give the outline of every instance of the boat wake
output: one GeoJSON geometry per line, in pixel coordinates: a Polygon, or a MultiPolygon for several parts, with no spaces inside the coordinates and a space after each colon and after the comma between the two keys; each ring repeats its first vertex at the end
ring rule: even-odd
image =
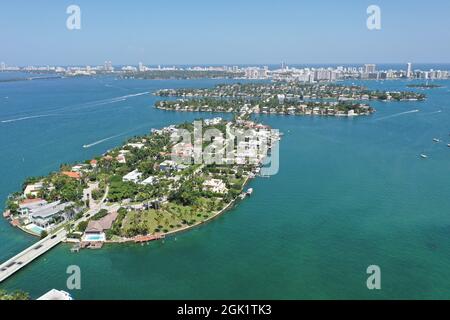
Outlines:
{"type": "Polygon", "coordinates": [[[122,136],[124,133],[116,135],[110,137],[99,140],[92,143],[83,145],[83,148],[89,148],[102,143],[115,138],[118,137],[122,136]]]}
{"type": "Polygon", "coordinates": [[[46,115],[42,115],[30,116],[18,118],[5,120],[2,120],[1,123],[8,123],[20,121],[31,119],[46,117],[55,116],[52,114],[48,114],[46,115]]]}
{"type": "Polygon", "coordinates": [[[148,124],[144,124],[140,126],[138,126],[130,130],[123,132],[119,134],[108,137],[91,143],[83,145],[83,148],[89,148],[96,145],[100,144],[107,141],[118,137],[123,136],[141,129],[144,128],[148,128],[149,126],[148,124]]]}
{"type": "Polygon", "coordinates": [[[420,112],[419,108],[414,110],[408,111],[395,114],[379,118],[378,118],[373,121],[377,121],[384,120],[400,116],[408,114],[420,112]]]}
{"type": "Polygon", "coordinates": [[[127,99],[144,95],[149,94],[149,92],[140,92],[142,93],[130,94],[113,98],[94,101],[89,102],[77,105],[62,107],[64,108],[55,108],[50,110],[46,110],[47,112],[51,112],[54,114],[37,115],[33,115],[15,118],[13,119],[2,120],[1,123],[6,123],[38,118],[45,117],[60,115],[63,115],[63,111],[69,110],[74,111],[80,110],[93,107],[115,103],[126,101],[127,99]]]}
{"type": "Polygon", "coordinates": [[[422,114],[425,115],[432,115],[442,113],[442,110],[440,110],[438,111],[433,112],[422,114]]]}

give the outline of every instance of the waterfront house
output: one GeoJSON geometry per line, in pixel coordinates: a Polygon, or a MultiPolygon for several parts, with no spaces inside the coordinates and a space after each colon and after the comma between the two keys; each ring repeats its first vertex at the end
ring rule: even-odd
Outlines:
{"type": "Polygon", "coordinates": [[[43,184],[42,182],[38,182],[36,183],[27,185],[23,193],[24,197],[33,196],[35,197],[38,196],[39,191],[43,188],[43,184]]]}
{"type": "Polygon", "coordinates": [[[205,125],[212,125],[210,126],[215,125],[221,124],[219,123],[223,120],[222,119],[221,117],[214,117],[216,118],[209,119],[205,119],[204,121],[205,125]]]}
{"type": "Polygon", "coordinates": [[[77,180],[81,179],[81,174],[79,172],[67,171],[63,171],[61,174],[77,180]]]}
{"type": "Polygon", "coordinates": [[[86,166],[83,164],[80,164],[73,166],[71,169],[72,172],[75,172],[80,173],[83,169],[86,166]]]}
{"type": "Polygon", "coordinates": [[[47,201],[39,198],[34,198],[36,199],[26,199],[19,203],[19,212],[23,215],[27,215],[34,211],[35,211],[44,206],[48,204],[47,201]]]}
{"type": "Polygon", "coordinates": [[[102,218],[98,220],[90,220],[85,230],[85,232],[82,238],[82,241],[104,241],[106,238],[104,231],[111,229],[112,226],[118,215],[118,212],[111,212],[102,218]]]}
{"type": "Polygon", "coordinates": [[[30,213],[30,218],[32,222],[41,227],[45,228],[52,224],[53,220],[63,215],[67,207],[72,205],[73,203],[67,202],[69,203],[60,203],[60,200],[55,202],[51,203],[38,208],[30,213]]]}

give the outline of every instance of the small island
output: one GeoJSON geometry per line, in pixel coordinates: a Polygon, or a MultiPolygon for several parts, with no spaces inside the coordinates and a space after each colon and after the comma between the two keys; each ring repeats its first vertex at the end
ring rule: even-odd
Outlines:
{"type": "Polygon", "coordinates": [[[155,104],[156,108],[164,110],[174,111],[205,112],[236,113],[241,117],[247,117],[253,114],[269,114],[292,115],[310,115],[333,116],[351,116],[368,115],[376,111],[367,104],[344,102],[336,102],[324,101],[320,102],[310,101],[301,103],[291,100],[291,101],[278,97],[272,97],[264,100],[226,99],[203,98],[199,99],[181,99],[174,101],[160,101],[155,104]]]}
{"type": "Polygon", "coordinates": [[[212,88],[178,89],[163,89],[156,92],[156,96],[167,97],[200,98],[239,98],[266,99],[275,96],[281,96],[288,100],[306,101],[311,100],[361,101],[375,100],[386,101],[423,101],[427,97],[421,93],[412,92],[386,91],[370,90],[363,86],[351,85],[346,85],[331,83],[313,83],[311,84],[294,81],[289,82],[285,81],[272,82],[225,84],[219,84],[212,88]]]}
{"type": "Polygon", "coordinates": [[[153,128],[149,135],[134,137],[121,146],[113,149],[100,156],[81,163],[61,165],[60,170],[43,177],[33,177],[26,180],[21,191],[10,195],[7,201],[4,216],[15,226],[31,234],[44,237],[65,229],[67,241],[77,243],[78,248],[99,248],[106,242],[145,242],[163,238],[168,235],[185,230],[209,221],[233,206],[239,200],[252,193],[252,189],[244,190],[246,183],[262,172],[263,161],[270,156],[272,148],[280,139],[280,134],[266,125],[243,119],[227,121],[217,117],[169,126],[158,130],[153,128]],[[193,136],[193,140],[186,142],[185,136],[193,136]],[[198,136],[199,126],[204,134],[198,136]]]}
{"type": "Polygon", "coordinates": [[[412,92],[389,92],[370,90],[364,87],[355,85],[343,85],[331,83],[325,83],[308,84],[297,82],[278,81],[269,83],[265,82],[255,83],[220,84],[212,88],[198,88],[164,89],[157,91],[155,95],[165,98],[174,97],[178,100],[164,100],[155,102],[155,107],[159,109],[174,111],[238,113],[242,118],[254,114],[267,114],[321,116],[344,116],[349,117],[373,114],[376,110],[364,101],[376,100],[385,102],[394,101],[422,101],[427,97],[423,94],[412,92]]]}
{"type": "Polygon", "coordinates": [[[436,84],[420,83],[422,84],[408,84],[407,87],[410,88],[416,88],[427,89],[440,88],[444,86],[436,84]]]}
{"type": "Polygon", "coordinates": [[[237,77],[241,77],[245,74],[242,72],[234,72],[219,70],[185,70],[175,69],[173,70],[153,70],[138,72],[124,72],[121,76],[121,78],[126,79],[135,79],[156,80],[160,80],[175,79],[179,80],[194,79],[233,79],[237,77]]]}

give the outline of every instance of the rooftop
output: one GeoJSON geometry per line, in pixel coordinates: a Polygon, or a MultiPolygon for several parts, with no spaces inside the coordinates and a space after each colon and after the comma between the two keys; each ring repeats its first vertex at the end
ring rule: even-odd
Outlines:
{"type": "Polygon", "coordinates": [[[119,214],[116,212],[112,212],[107,215],[99,220],[93,220],[89,221],[88,225],[85,231],[86,232],[102,232],[111,228],[113,223],[119,214]]]}
{"type": "Polygon", "coordinates": [[[37,299],[38,300],[73,300],[69,293],[66,292],[61,290],[52,289],[37,299]]]}
{"type": "Polygon", "coordinates": [[[62,174],[71,178],[78,179],[82,178],[81,177],[81,174],[78,172],[67,171],[63,171],[62,174]]]}
{"type": "Polygon", "coordinates": [[[40,208],[36,209],[37,210],[30,215],[34,218],[42,218],[44,219],[52,216],[59,213],[64,210],[67,206],[71,205],[73,203],[60,203],[60,201],[57,201],[52,203],[45,205],[40,208]]]}

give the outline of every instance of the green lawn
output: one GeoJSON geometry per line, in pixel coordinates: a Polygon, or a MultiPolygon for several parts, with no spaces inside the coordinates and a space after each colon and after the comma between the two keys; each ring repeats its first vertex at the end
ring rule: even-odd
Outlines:
{"type": "Polygon", "coordinates": [[[213,199],[201,198],[196,206],[184,206],[173,203],[169,203],[165,205],[159,210],[150,209],[150,210],[128,212],[122,223],[122,227],[121,231],[123,236],[131,237],[137,235],[153,234],[160,232],[166,232],[178,229],[204,220],[212,216],[212,215],[223,207],[223,203],[221,199],[213,199]]]}

